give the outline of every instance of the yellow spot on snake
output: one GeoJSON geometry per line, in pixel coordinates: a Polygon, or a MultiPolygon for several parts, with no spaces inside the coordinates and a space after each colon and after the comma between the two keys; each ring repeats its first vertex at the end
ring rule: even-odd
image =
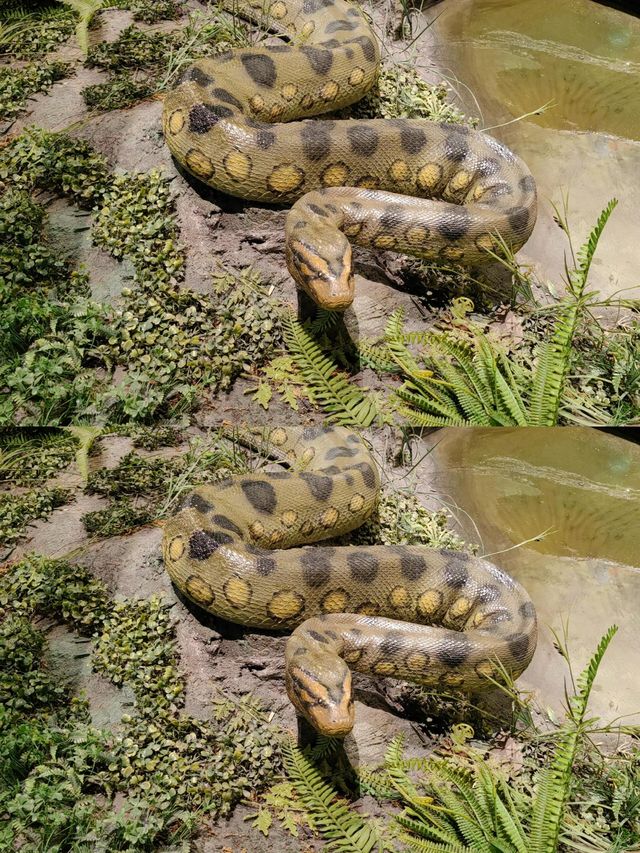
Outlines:
{"type": "Polygon", "coordinates": [[[277,446],[281,446],[286,444],[288,436],[286,430],[280,427],[272,430],[269,436],[269,441],[277,446]]]}
{"type": "Polygon", "coordinates": [[[479,676],[487,678],[493,678],[495,675],[495,667],[490,661],[486,660],[477,664],[475,668],[479,676]]]}
{"type": "Polygon", "coordinates": [[[485,620],[487,618],[488,614],[479,611],[474,614],[472,619],[472,623],[473,627],[477,627],[482,624],[485,620]]]}
{"type": "Polygon", "coordinates": [[[447,612],[447,617],[454,619],[460,618],[467,614],[471,608],[472,604],[471,600],[463,596],[462,596],[454,601],[447,612]]]}
{"type": "Polygon", "coordinates": [[[185,542],[182,536],[176,536],[170,541],[168,548],[168,556],[171,561],[178,561],[182,556],[185,549],[185,542]]]}
{"type": "Polygon", "coordinates": [[[214,167],[212,161],[200,150],[193,148],[187,154],[185,158],[185,162],[188,168],[198,176],[205,178],[210,178],[214,173],[214,167]]]}
{"type": "Polygon", "coordinates": [[[428,229],[423,226],[413,226],[406,231],[406,238],[408,243],[413,246],[423,246],[427,239],[429,234],[428,229]]]}
{"type": "Polygon", "coordinates": [[[261,95],[253,95],[249,100],[249,105],[252,111],[257,113],[262,111],[265,106],[265,102],[261,95]]]}
{"type": "Polygon", "coordinates": [[[472,176],[467,170],[460,170],[450,180],[447,187],[450,192],[460,192],[468,187],[472,180],[472,176]]]}
{"type": "Polygon", "coordinates": [[[280,0],[276,0],[269,8],[269,12],[270,16],[278,20],[283,19],[287,14],[287,8],[285,3],[280,0]]]}
{"type": "Polygon", "coordinates": [[[294,84],[290,83],[284,86],[281,91],[282,96],[288,101],[292,100],[296,95],[298,91],[298,87],[294,84]]]}
{"type": "Polygon", "coordinates": [[[388,173],[391,179],[398,182],[404,182],[408,180],[410,176],[410,169],[406,161],[399,159],[393,162],[389,168],[388,173]]]}
{"type": "Polygon", "coordinates": [[[345,662],[353,664],[359,661],[363,654],[364,649],[354,649],[344,654],[343,658],[345,662]]]}
{"type": "Polygon", "coordinates": [[[314,32],[315,28],[315,21],[307,21],[301,29],[300,34],[304,37],[308,37],[314,32]]]}
{"type": "Polygon", "coordinates": [[[356,493],[351,499],[349,505],[349,510],[352,512],[359,512],[363,507],[365,503],[365,498],[362,494],[356,493]]]}
{"type": "Polygon", "coordinates": [[[223,590],[226,598],[231,605],[238,608],[246,606],[251,599],[252,591],[250,584],[242,578],[236,576],[232,576],[224,583],[223,590]]]}
{"type": "Polygon", "coordinates": [[[384,249],[390,249],[394,246],[396,241],[394,236],[389,234],[386,234],[377,236],[374,240],[374,244],[377,248],[384,249]]]}
{"type": "Polygon", "coordinates": [[[419,652],[414,652],[407,655],[406,662],[407,668],[412,672],[424,672],[430,659],[426,654],[419,652]]]}
{"type": "Polygon", "coordinates": [[[442,249],[441,256],[449,260],[453,260],[456,261],[461,259],[464,255],[464,251],[461,247],[447,246],[442,249]]]}
{"type": "Polygon", "coordinates": [[[264,525],[259,521],[254,521],[249,527],[249,533],[253,539],[260,539],[264,535],[265,531],[264,525]]]}
{"type": "Polygon", "coordinates": [[[285,533],[281,530],[276,529],[270,534],[269,541],[271,545],[277,545],[281,543],[284,538],[285,533]]]}
{"type": "Polygon", "coordinates": [[[419,188],[426,191],[432,190],[442,178],[443,170],[439,164],[431,163],[424,166],[418,171],[417,178],[417,183],[419,188]]]}
{"type": "Polygon", "coordinates": [[[306,536],[310,535],[314,529],[314,524],[309,520],[305,520],[301,526],[301,533],[306,536]]]}
{"type": "Polygon", "coordinates": [[[492,251],[494,248],[494,241],[492,235],[488,234],[483,234],[478,237],[475,242],[477,247],[482,250],[487,250],[492,251]]]}
{"type": "Polygon", "coordinates": [[[409,594],[406,588],[402,586],[396,586],[391,591],[389,595],[389,602],[392,607],[397,608],[404,608],[409,604],[410,600],[409,594]]]}
{"type": "Polygon", "coordinates": [[[443,600],[443,595],[439,590],[431,589],[423,593],[418,597],[417,604],[418,613],[422,616],[427,617],[432,615],[441,607],[443,600]]]}
{"type": "Polygon", "coordinates": [[[168,129],[171,134],[174,135],[178,134],[183,128],[185,123],[185,114],[180,108],[172,112],[168,120],[168,129]]]}
{"type": "Polygon", "coordinates": [[[271,119],[276,120],[280,118],[284,112],[284,106],[277,104],[271,107],[270,114],[271,119]]]}
{"type": "Polygon", "coordinates": [[[300,187],[304,179],[304,172],[298,167],[291,163],[284,163],[275,167],[267,179],[267,185],[272,191],[280,193],[291,192],[300,187]]]}
{"type": "Polygon", "coordinates": [[[331,80],[327,83],[326,83],[320,91],[320,96],[324,101],[328,102],[334,100],[337,96],[339,92],[339,85],[335,80],[331,80]]]}
{"type": "Polygon", "coordinates": [[[239,151],[231,151],[225,157],[223,161],[225,169],[230,177],[237,180],[246,180],[250,175],[252,168],[252,163],[251,159],[246,153],[239,151]]]}
{"type": "Polygon", "coordinates": [[[212,587],[201,577],[195,574],[186,579],[185,585],[185,589],[190,598],[199,603],[205,605],[211,604],[214,600],[214,593],[212,587]]]}
{"type": "Polygon", "coordinates": [[[364,223],[358,222],[347,225],[343,229],[343,233],[347,236],[354,237],[358,235],[362,229],[364,223]]]}
{"type": "Polygon", "coordinates": [[[349,170],[345,163],[340,162],[338,163],[331,164],[325,168],[321,175],[321,180],[324,186],[344,186],[349,176],[349,170]]]}
{"type": "Polygon", "coordinates": [[[461,686],[464,681],[464,677],[460,674],[453,672],[448,672],[443,675],[441,680],[444,685],[451,687],[457,687],[461,686]]]}
{"type": "Polygon", "coordinates": [[[328,613],[339,612],[343,612],[346,610],[348,602],[348,596],[345,590],[341,589],[335,589],[337,590],[332,590],[325,594],[321,602],[321,607],[324,612],[328,613]]]}
{"type": "Polygon", "coordinates": [[[320,523],[323,527],[328,528],[335,526],[339,518],[339,513],[338,509],[334,507],[331,507],[325,511],[320,518],[320,523]]]}
{"type": "Polygon", "coordinates": [[[354,186],[361,188],[372,189],[376,189],[380,186],[380,181],[377,177],[370,175],[365,175],[354,182],[354,186]]]}
{"type": "Polygon", "coordinates": [[[488,188],[478,184],[474,189],[472,193],[472,199],[478,201],[485,193],[488,188]]]}
{"type": "Polygon", "coordinates": [[[292,510],[288,510],[282,515],[281,520],[283,524],[287,527],[292,527],[296,523],[298,516],[296,512],[292,510]]]}
{"type": "Polygon", "coordinates": [[[363,81],[365,76],[365,72],[363,68],[358,66],[354,68],[349,76],[348,81],[351,86],[359,86],[363,81]]]}
{"type": "Polygon", "coordinates": [[[315,456],[316,452],[314,446],[306,448],[301,457],[301,463],[308,464],[315,456]]]}
{"type": "Polygon", "coordinates": [[[302,611],[304,607],[304,598],[298,593],[292,590],[283,590],[274,594],[267,607],[269,614],[274,618],[279,620],[290,619],[299,615],[302,611]]]}
{"type": "Polygon", "coordinates": [[[315,103],[313,96],[310,94],[305,94],[300,102],[302,108],[306,110],[311,108],[315,103]]]}
{"type": "Polygon", "coordinates": [[[395,664],[389,661],[380,661],[374,665],[373,669],[376,674],[386,676],[391,675],[395,672],[396,668],[395,664]]]}
{"type": "Polygon", "coordinates": [[[355,610],[355,613],[370,616],[375,616],[379,614],[380,609],[379,605],[374,602],[368,601],[359,605],[355,610]]]}

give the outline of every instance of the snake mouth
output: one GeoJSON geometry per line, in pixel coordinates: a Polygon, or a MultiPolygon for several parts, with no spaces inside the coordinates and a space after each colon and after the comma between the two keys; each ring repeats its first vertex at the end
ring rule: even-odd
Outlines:
{"type": "Polygon", "coordinates": [[[352,304],[355,293],[355,282],[352,270],[352,252],[350,244],[346,246],[343,256],[338,260],[330,262],[321,257],[312,247],[298,240],[294,240],[286,247],[286,258],[289,269],[295,281],[320,307],[335,311],[344,311],[352,304]]]}

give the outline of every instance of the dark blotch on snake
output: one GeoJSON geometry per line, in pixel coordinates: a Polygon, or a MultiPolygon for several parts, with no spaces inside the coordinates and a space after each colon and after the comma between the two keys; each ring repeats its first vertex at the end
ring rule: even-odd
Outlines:
{"type": "Polygon", "coordinates": [[[425,132],[420,128],[408,126],[403,128],[400,133],[401,145],[405,152],[412,155],[419,154],[426,144],[427,140],[425,132]]]}
{"type": "Polygon", "coordinates": [[[520,179],[519,184],[520,189],[526,192],[535,192],[536,188],[535,180],[531,175],[527,175],[520,179]]]}
{"type": "Polygon", "coordinates": [[[462,208],[446,213],[446,218],[436,227],[440,234],[448,240],[453,241],[459,240],[467,234],[471,225],[471,217],[470,213],[462,208]]]}
{"type": "Polygon", "coordinates": [[[404,577],[410,580],[416,580],[420,578],[425,571],[427,567],[424,559],[420,556],[412,553],[407,553],[401,550],[401,556],[400,560],[401,570],[404,577]]]}
{"type": "Polygon", "coordinates": [[[333,482],[330,477],[307,472],[301,472],[299,476],[307,485],[313,497],[317,500],[321,500],[326,501],[331,495],[333,488],[333,482]]]}
{"type": "Polygon", "coordinates": [[[500,591],[498,587],[493,585],[488,585],[480,588],[476,594],[476,603],[483,604],[494,602],[500,598],[500,591]]]}
{"type": "Polygon", "coordinates": [[[216,88],[212,90],[211,94],[218,99],[235,107],[240,110],[242,110],[242,104],[229,92],[225,89],[221,88],[216,88]]]}
{"type": "Polygon", "coordinates": [[[326,460],[331,460],[344,457],[344,458],[353,457],[357,455],[359,451],[357,450],[349,448],[342,446],[331,448],[325,455],[326,460]]]}
{"type": "Polygon", "coordinates": [[[277,78],[277,70],[274,61],[270,56],[263,54],[243,53],[240,58],[245,70],[251,79],[258,85],[273,89],[277,78]]]}
{"type": "Polygon", "coordinates": [[[211,504],[195,492],[187,497],[183,504],[182,508],[193,508],[203,513],[209,512],[213,509],[213,505],[211,504]]]}
{"type": "Polygon", "coordinates": [[[330,69],[333,63],[333,54],[330,50],[304,45],[298,48],[307,58],[314,72],[320,75],[326,75],[330,69]]]}
{"type": "Polygon", "coordinates": [[[509,222],[514,232],[518,234],[522,232],[527,228],[529,221],[529,212],[527,208],[523,207],[515,207],[509,209],[507,212],[509,222]]]}
{"type": "Polygon", "coordinates": [[[333,5],[334,0],[304,0],[303,7],[303,12],[306,14],[311,14],[318,11],[323,8],[333,5]]]}
{"type": "Polygon", "coordinates": [[[199,86],[205,87],[209,85],[213,82],[213,78],[212,78],[200,69],[196,67],[192,67],[185,72],[180,79],[179,83],[190,81],[196,82],[199,86]]]}
{"type": "Polygon", "coordinates": [[[369,61],[375,61],[377,53],[376,52],[376,48],[374,42],[368,37],[363,35],[346,41],[345,44],[359,44],[363,52],[364,57],[369,61]]]}
{"type": "Polygon", "coordinates": [[[352,579],[361,583],[367,583],[373,581],[377,574],[379,569],[379,562],[374,556],[364,551],[358,551],[354,549],[347,549],[347,563],[349,567],[352,579]]]}
{"type": "Polygon", "coordinates": [[[468,658],[472,650],[472,646],[469,640],[463,637],[456,637],[446,641],[446,645],[436,653],[438,658],[444,665],[451,667],[457,667],[463,664],[468,658]]]}
{"type": "Polygon", "coordinates": [[[317,215],[323,218],[327,218],[327,211],[315,204],[309,202],[308,208],[317,215]]]}
{"type": "Polygon", "coordinates": [[[277,566],[276,560],[271,557],[258,557],[256,564],[256,569],[259,574],[266,577],[276,570],[277,566]]]}
{"type": "Polygon", "coordinates": [[[315,547],[303,550],[300,560],[303,572],[303,576],[305,584],[313,588],[317,588],[322,586],[327,583],[330,577],[332,569],[331,563],[334,549],[330,548],[315,547]]]}
{"type": "Polygon", "coordinates": [[[353,31],[359,27],[359,22],[352,22],[345,20],[337,20],[329,22],[325,28],[325,33],[333,33],[341,31],[353,31]]]}
{"type": "Polygon", "coordinates": [[[256,142],[259,148],[265,150],[269,149],[276,141],[276,135],[273,131],[267,130],[259,130],[256,135],[256,142]]]}
{"type": "Polygon", "coordinates": [[[191,536],[189,542],[189,554],[192,559],[201,560],[205,560],[223,544],[229,544],[233,542],[233,538],[223,533],[200,530],[194,532],[191,536]]]}
{"type": "Polygon", "coordinates": [[[531,618],[535,617],[535,608],[532,602],[528,601],[520,605],[519,611],[520,615],[524,618],[531,618]]]}
{"type": "Polygon", "coordinates": [[[370,488],[374,488],[376,484],[376,478],[374,470],[371,465],[365,462],[361,462],[350,466],[344,470],[358,470],[361,472],[364,483],[370,488]]]}
{"type": "Polygon", "coordinates": [[[515,660],[519,663],[526,658],[529,648],[529,636],[524,634],[514,634],[507,638],[509,648],[515,660]]]}
{"type": "Polygon", "coordinates": [[[260,512],[272,514],[277,506],[277,497],[274,488],[270,483],[263,481],[257,481],[249,480],[241,483],[241,487],[245,496],[253,508],[260,512]]]}
{"type": "Polygon", "coordinates": [[[232,532],[241,537],[242,532],[238,526],[227,517],[223,515],[213,515],[211,518],[212,523],[216,524],[216,525],[232,532]]]}
{"type": "Polygon", "coordinates": [[[470,152],[470,147],[465,135],[456,128],[455,131],[452,126],[448,126],[448,131],[443,144],[444,154],[446,158],[452,162],[460,162],[466,158],[470,152]]]}
{"type": "Polygon", "coordinates": [[[310,637],[319,642],[324,644],[328,644],[328,639],[323,635],[311,629],[307,631],[307,632],[310,637]]]}
{"type": "Polygon", "coordinates": [[[404,635],[399,631],[392,631],[385,635],[380,646],[380,654],[382,658],[388,658],[392,657],[403,648],[405,641],[404,635]]]}
{"type": "Polygon", "coordinates": [[[453,589],[460,589],[466,584],[469,578],[469,573],[467,565],[468,557],[460,552],[448,552],[448,560],[443,571],[443,578],[446,585],[453,589]]]}
{"type": "Polygon", "coordinates": [[[379,137],[376,131],[364,124],[359,124],[354,122],[347,125],[347,134],[351,150],[356,154],[363,156],[371,156],[376,150],[379,144],[379,137]]]}
{"type": "Polygon", "coordinates": [[[330,121],[305,121],[300,133],[305,157],[313,162],[316,162],[326,157],[330,152],[332,143],[331,132],[334,122],[330,121]]]}
{"type": "Polygon", "coordinates": [[[189,114],[189,127],[192,133],[202,134],[206,133],[223,118],[227,118],[233,115],[233,111],[230,108],[215,104],[198,104],[193,106],[189,114]]]}

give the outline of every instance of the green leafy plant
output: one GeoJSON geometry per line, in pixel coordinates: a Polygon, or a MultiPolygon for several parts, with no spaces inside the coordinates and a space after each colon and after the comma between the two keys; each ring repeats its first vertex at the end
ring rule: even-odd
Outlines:
{"type": "Polygon", "coordinates": [[[105,4],[105,0],[59,0],[71,8],[78,18],[78,22],[76,28],[76,35],[79,45],[86,57],[89,49],[89,37],[88,33],[90,24],[95,15],[105,4]]]}
{"type": "Polygon", "coordinates": [[[382,420],[382,414],[375,398],[367,394],[352,382],[344,373],[339,371],[331,358],[325,354],[306,328],[291,316],[284,320],[284,340],[288,350],[307,387],[307,391],[312,401],[320,405],[329,415],[329,420],[340,424],[367,427],[382,420]]]}

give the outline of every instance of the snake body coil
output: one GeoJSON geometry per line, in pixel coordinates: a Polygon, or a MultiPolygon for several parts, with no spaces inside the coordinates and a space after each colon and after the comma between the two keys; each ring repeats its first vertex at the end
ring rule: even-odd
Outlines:
{"type": "MultiPolygon", "coordinates": [[[[289,35],[296,43],[235,50],[195,63],[165,100],[163,124],[166,141],[177,160],[198,179],[228,194],[259,201],[295,203],[286,220],[286,259],[293,278],[321,307],[344,310],[353,300],[351,242],[421,257],[469,263],[484,260],[499,247],[498,234],[515,252],[528,240],[536,219],[536,184],[523,162],[495,139],[461,125],[406,119],[292,121],[347,106],[357,101],[374,85],[379,69],[379,44],[361,12],[342,0],[274,0],[267,9],[271,27],[289,35]]],[[[232,8],[253,19],[264,20],[263,3],[243,0],[232,8]]]]}
{"type": "Polygon", "coordinates": [[[537,631],[534,606],[522,587],[490,563],[461,552],[414,546],[293,547],[346,533],[361,525],[377,505],[380,475],[368,450],[360,437],[343,428],[300,429],[276,427],[268,440],[301,470],[283,470],[237,476],[193,491],[184,508],[166,523],[163,541],[164,562],[175,585],[191,600],[219,617],[248,626],[294,630],[286,645],[286,685],[294,707],[325,735],[345,735],[354,722],[350,670],[402,679],[442,689],[476,690],[488,687],[503,669],[516,677],[526,668],[535,650],[537,631]]]}

